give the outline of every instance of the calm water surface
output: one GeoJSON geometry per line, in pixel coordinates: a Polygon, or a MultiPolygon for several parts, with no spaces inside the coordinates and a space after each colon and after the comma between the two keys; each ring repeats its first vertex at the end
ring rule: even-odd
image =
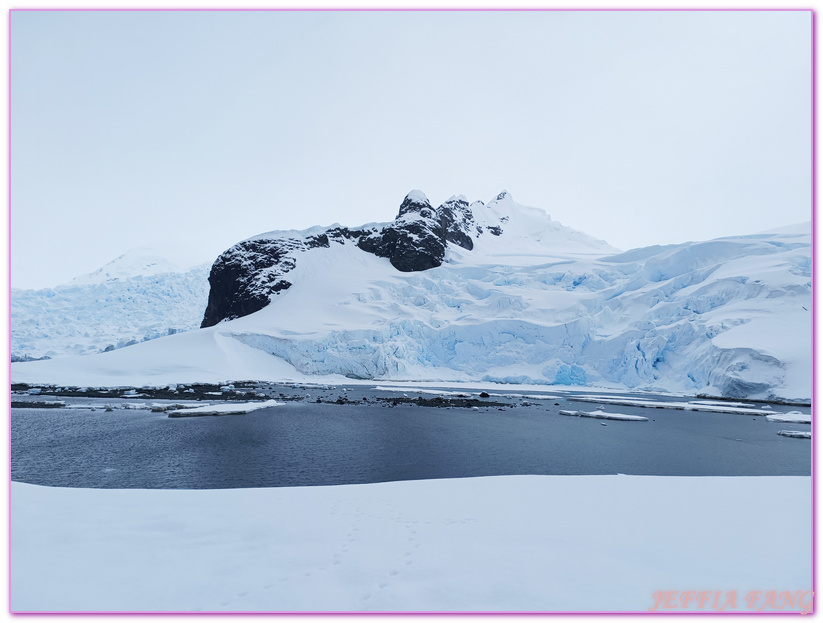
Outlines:
{"type": "MultiPolygon", "coordinates": [[[[811,430],[809,425],[768,423],[764,417],[630,407],[608,407],[607,411],[644,415],[650,422],[606,421],[560,416],[559,409],[593,410],[596,405],[560,400],[527,406],[499,409],[428,408],[411,405],[388,406],[294,402],[244,415],[170,419],[165,414],[139,410],[93,411],[89,409],[11,409],[12,480],[53,486],[123,488],[222,488],[346,484],[423,479],[522,474],[766,475],[810,475],[811,441],[777,436],[777,430],[811,430]]],[[[112,402],[86,399],[83,404],[112,402]]]]}

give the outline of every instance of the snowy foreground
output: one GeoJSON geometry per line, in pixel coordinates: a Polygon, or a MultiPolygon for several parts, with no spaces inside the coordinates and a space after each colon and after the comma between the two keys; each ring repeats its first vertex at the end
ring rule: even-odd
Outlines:
{"type": "MultiPolygon", "coordinates": [[[[715,609],[725,605],[725,611],[753,611],[767,602],[760,596],[750,609],[745,598],[752,591],[788,591],[792,595],[811,590],[811,482],[809,477],[648,477],[618,476],[514,476],[323,487],[211,490],[121,490],[53,488],[17,483],[11,484],[11,606],[13,611],[452,611],[646,611],[656,606],[655,591],[723,591],[715,609]]],[[[711,598],[703,611],[712,611],[711,598]]]]}

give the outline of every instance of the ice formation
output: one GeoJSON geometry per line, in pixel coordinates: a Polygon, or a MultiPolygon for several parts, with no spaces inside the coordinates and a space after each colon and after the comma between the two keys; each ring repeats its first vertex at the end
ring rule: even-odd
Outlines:
{"type": "MultiPolygon", "coordinates": [[[[243,290],[257,301],[247,316],[234,311],[184,341],[192,356],[179,353],[183,336],[173,336],[117,352],[74,360],[77,375],[84,369],[99,382],[114,384],[128,370],[159,382],[181,381],[173,368],[145,363],[169,355],[187,370],[183,377],[200,370],[203,378],[243,379],[251,368],[261,378],[290,369],[293,376],[341,375],[358,379],[472,381],[527,384],[597,386],[745,398],[809,399],[811,391],[811,245],[809,225],[782,231],[618,252],[606,243],[554,222],[544,211],[516,204],[506,191],[487,204],[456,196],[434,211],[422,193],[409,193],[395,222],[389,224],[262,234],[227,251],[235,268],[244,270],[243,290]],[[388,231],[414,222],[444,243],[442,261],[430,268],[398,267],[388,231]],[[239,361],[240,350],[270,357],[264,365],[251,366],[239,361]],[[277,262],[272,265],[265,245],[275,245],[277,262]],[[207,349],[212,363],[201,357],[207,349]]],[[[12,379],[59,383],[66,366],[55,361],[13,365],[12,379]]],[[[405,228],[405,241],[415,241],[416,229],[405,228]]],[[[431,258],[438,249],[428,245],[431,258]]]]}

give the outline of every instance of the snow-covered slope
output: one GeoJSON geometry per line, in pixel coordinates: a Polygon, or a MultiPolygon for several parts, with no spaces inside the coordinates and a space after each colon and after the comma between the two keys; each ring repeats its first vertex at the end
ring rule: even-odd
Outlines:
{"type": "Polygon", "coordinates": [[[73,279],[69,284],[41,290],[11,289],[11,353],[13,359],[56,357],[96,353],[198,327],[208,295],[208,264],[195,264],[182,258],[174,258],[173,248],[147,247],[131,250],[93,273],[73,279]]]}
{"type": "MultiPolygon", "coordinates": [[[[240,343],[290,365],[297,375],[341,374],[357,378],[496,381],[521,383],[594,385],[746,397],[809,399],[811,388],[811,261],[810,228],[618,252],[602,242],[553,222],[543,211],[517,205],[507,192],[488,204],[460,202],[469,208],[462,229],[472,240],[446,241],[440,263],[429,269],[398,270],[391,248],[382,255],[362,246],[363,236],[383,235],[403,218],[419,218],[401,213],[393,225],[363,226],[351,237],[316,228],[302,232],[276,232],[255,237],[254,242],[275,241],[277,263],[270,263],[261,245],[245,256],[242,244],[234,248],[232,262],[264,287],[286,280],[289,285],[267,293],[264,306],[242,317],[226,320],[189,337],[212,345],[240,343]],[[327,232],[326,244],[305,244],[327,232]]],[[[67,383],[88,371],[88,383],[116,384],[124,376],[105,372],[109,354],[95,357],[69,370],[53,361],[13,365],[14,380],[67,383]]],[[[172,369],[155,367],[174,347],[170,338],[120,351],[119,357],[132,360],[131,377],[167,382],[177,380],[172,369]]],[[[209,372],[225,380],[243,378],[230,366],[209,372]]],[[[420,204],[426,198],[410,194],[411,199],[420,204]]],[[[126,373],[126,359],[116,367],[126,373]]]]}
{"type": "Polygon", "coordinates": [[[704,604],[684,599],[683,613],[724,612],[809,612],[812,607],[812,514],[810,477],[660,477],[611,475],[607,476],[504,476],[350,485],[209,490],[71,489],[11,482],[11,558],[10,607],[14,612],[97,611],[258,611],[438,611],[669,612],[657,598],[661,591],[673,590],[675,598],[690,591],[713,591],[704,604]],[[770,605],[767,591],[778,591],[770,605]]]}

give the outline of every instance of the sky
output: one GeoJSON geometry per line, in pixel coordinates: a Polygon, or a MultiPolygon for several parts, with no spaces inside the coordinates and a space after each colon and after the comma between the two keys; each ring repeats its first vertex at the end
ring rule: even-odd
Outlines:
{"type": "Polygon", "coordinates": [[[436,206],[456,193],[487,202],[506,188],[518,203],[545,209],[552,218],[624,249],[758,232],[811,219],[811,13],[807,11],[20,11],[11,12],[11,286],[48,288],[94,270],[133,247],[153,244],[186,251],[194,261],[208,261],[236,242],[268,230],[392,220],[406,192],[420,188],[436,206]]]}

